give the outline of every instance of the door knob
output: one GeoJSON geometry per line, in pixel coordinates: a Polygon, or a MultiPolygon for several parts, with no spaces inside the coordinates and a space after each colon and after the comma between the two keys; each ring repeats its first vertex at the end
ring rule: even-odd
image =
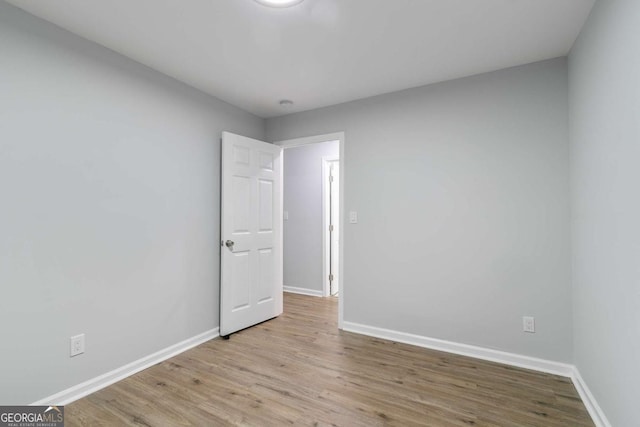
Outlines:
{"type": "Polygon", "coordinates": [[[226,246],[227,247],[231,249],[234,245],[234,241],[230,240],[226,240],[225,244],[226,246]]]}

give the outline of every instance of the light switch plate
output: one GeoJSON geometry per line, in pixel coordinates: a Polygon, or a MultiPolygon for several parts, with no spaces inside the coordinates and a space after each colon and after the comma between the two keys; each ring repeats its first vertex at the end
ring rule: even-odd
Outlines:
{"type": "Polygon", "coordinates": [[[355,224],[358,223],[358,216],[356,211],[351,211],[349,214],[349,221],[351,224],[355,224]]]}
{"type": "Polygon", "coordinates": [[[289,219],[289,216],[288,211],[283,211],[283,220],[285,220],[285,221],[289,219]]]}

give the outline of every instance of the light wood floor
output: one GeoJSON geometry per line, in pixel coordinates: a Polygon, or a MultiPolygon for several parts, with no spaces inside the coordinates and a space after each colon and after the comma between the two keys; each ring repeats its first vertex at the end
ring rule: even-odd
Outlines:
{"type": "Polygon", "coordinates": [[[222,425],[274,426],[286,425],[338,426],[415,425],[438,426],[594,426],[569,379],[339,331],[337,327],[337,300],[285,294],[285,314],[278,318],[233,335],[228,342],[217,338],[69,405],[65,409],[67,425],[217,426],[222,425]]]}

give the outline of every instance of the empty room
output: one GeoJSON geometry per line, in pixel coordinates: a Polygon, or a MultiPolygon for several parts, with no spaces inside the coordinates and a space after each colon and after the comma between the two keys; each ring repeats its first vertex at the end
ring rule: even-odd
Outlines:
{"type": "Polygon", "coordinates": [[[0,0],[0,426],[281,426],[638,426],[640,390],[640,167],[640,0],[0,0]]]}

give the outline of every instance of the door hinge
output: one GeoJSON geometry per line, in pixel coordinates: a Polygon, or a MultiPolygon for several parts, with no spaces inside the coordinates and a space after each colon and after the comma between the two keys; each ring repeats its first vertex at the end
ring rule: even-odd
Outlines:
{"type": "Polygon", "coordinates": [[[330,274],[329,277],[329,281],[333,281],[334,279],[334,278],[333,274],[330,274]]]}
{"type": "Polygon", "coordinates": [[[334,225],[330,225],[329,227],[329,231],[332,232],[334,231],[334,225]]]}
{"type": "Polygon", "coordinates": [[[334,181],[334,179],[333,175],[330,175],[329,177],[329,181],[332,182],[334,181]]]}

